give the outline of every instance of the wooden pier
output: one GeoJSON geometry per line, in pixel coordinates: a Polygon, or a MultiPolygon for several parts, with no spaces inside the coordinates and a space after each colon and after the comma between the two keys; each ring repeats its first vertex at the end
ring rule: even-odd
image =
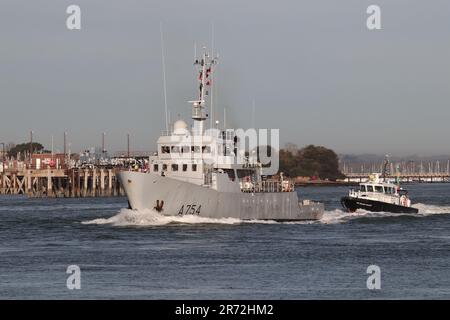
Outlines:
{"type": "Polygon", "coordinates": [[[32,197],[94,197],[123,196],[124,192],[116,175],[121,169],[90,168],[56,169],[24,169],[20,170],[14,169],[0,173],[0,194],[23,194],[32,197]]]}

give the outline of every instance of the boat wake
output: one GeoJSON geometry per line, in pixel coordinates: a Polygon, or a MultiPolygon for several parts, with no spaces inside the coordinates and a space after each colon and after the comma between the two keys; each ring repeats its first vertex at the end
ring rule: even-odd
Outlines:
{"type": "Polygon", "coordinates": [[[82,224],[89,225],[93,224],[98,225],[127,226],[161,226],[173,224],[182,225],[207,224],[222,224],[226,225],[249,224],[303,224],[318,223],[316,222],[309,221],[287,222],[278,222],[274,220],[243,220],[235,218],[215,218],[201,217],[192,215],[178,216],[166,216],[162,215],[155,210],[146,209],[144,210],[133,210],[124,208],[120,210],[118,214],[109,218],[100,218],[82,222],[82,224]]]}
{"type": "Polygon", "coordinates": [[[450,206],[427,205],[421,203],[417,203],[412,206],[418,209],[419,209],[418,216],[423,216],[441,214],[450,214],[450,206]]]}
{"type": "Polygon", "coordinates": [[[115,226],[161,226],[171,224],[227,224],[229,225],[243,223],[243,220],[232,218],[224,218],[218,219],[202,217],[192,215],[180,216],[165,216],[160,214],[155,210],[145,209],[147,210],[139,210],[121,209],[118,214],[109,218],[101,218],[83,222],[83,224],[93,224],[102,225],[107,224],[115,226]]]}
{"type": "Polygon", "coordinates": [[[209,218],[190,215],[182,216],[164,216],[154,210],[139,210],[121,209],[119,213],[109,218],[100,218],[88,221],[83,221],[82,224],[91,225],[134,226],[161,226],[173,224],[182,225],[205,224],[219,224],[232,225],[248,223],[259,224],[331,224],[344,223],[354,219],[363,218],[397,217],[402,216],[424,217],[439,214],[450,214],[450,206],[445,206],[427,205],[419,203],[413,206],[419,209],[419,212],[415,214],[407,214],[380,212],[371,212],[364,210],[358,210],[353,213],[349,213],[340,209],[325,212],[322,219],[318,221],[279,222],[272,220],[243,220],[235,218],[209,218]]]}
{"type": "Polygon", "coordinates": [[[434,215],[445,214],[450,214],[450,206],[427,205],[422,203],[418,203],[412,206],[416,208],[420,211],[417,213],[402,213],[380,212],[371,212],[366,210],[360,209],[353,213],[350,213],[340,209],[336,209],[332,211],[325,211],[323,218],[319,222],[324,224],[328,224],[341,223],[360,218],[373,218],[396,217],[404,216],[415,217],[425,217],[434,215]]]}

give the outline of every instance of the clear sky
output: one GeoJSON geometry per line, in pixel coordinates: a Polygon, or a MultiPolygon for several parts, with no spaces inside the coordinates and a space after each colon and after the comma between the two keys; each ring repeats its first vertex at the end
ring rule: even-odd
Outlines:
{"type": "Polygon", "coordinates": [[[28,140],[30,130],[34,131],[35,139],[49,146],[53,134],[56,148],[62,149],[63,132],[67,129],[72,152],[101,144],[101,132],[106,131],[106,147],[110,150],[125,150],[127,131],[132,135],[132,149],[153,150],[160,131],[164,129],[164,109],[160,36],[159,25],[163,23],[166,56],[168,105],[173,119],[179,114],[188,120],[191,106],[186,102],[196,96],[193,63],[194,41],[199,47],[211,45],[211,24],[214,23],[214,47],[221,57],[217,71],[218,109],[227,108],[227,124],[235,128],[251,126],[252,99],[256,104],[256,127],[280,128],[281,143],[291,142],[300,146],[313,143],[330,147],[340,153],[449,154],[450,115],[450,0],[392,0],[309,0],[305,1],[265,0],[187,0],[183,1],[91,0],[0,0],[0,141],[20,143],[28,140]],[[371,3],[381,6],[382,30],[369,31],[366,26],[366,9],[371,3]],[[69,31],[66,27],[66,8],[71,4],[78,4],[82,9],[81,30],[69,31]]]}

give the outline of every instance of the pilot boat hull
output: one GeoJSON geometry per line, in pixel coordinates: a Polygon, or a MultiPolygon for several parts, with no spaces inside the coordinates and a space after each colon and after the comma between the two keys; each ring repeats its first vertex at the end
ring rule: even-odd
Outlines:
{"type": "Polygon", "coordinates": [[[252,193],[218,192],[213,189],[178,180],[149,173],[122,171],[118,176],[128,198],[130,208],[138,210],[155,209],[161,214],[171,216],[194,215],[212,218],[235,218],[245,220],[268,220],[285,221],[308,220],[317,220],[322,218],[325,206],[321,203],[311,202],[307,204],[299,204],[296,192],[252,193]]]}
{"type": "Polygon", "coordinates": [[[407,207],[389,203],[373,200],[346,196],[341,198],[341,204],[346,210],[350,212],[354,212],[358,209],[362,209],[373,212],[380,212],[403,213],[418,213],[418,209],[411,207],[407,207]]]}

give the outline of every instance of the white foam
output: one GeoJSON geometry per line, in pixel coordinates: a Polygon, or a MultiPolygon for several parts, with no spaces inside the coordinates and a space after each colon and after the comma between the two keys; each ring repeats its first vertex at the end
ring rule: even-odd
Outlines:
{"type": "Polygon", "coordinates": [[[189,225],[196,224],[224,224],[228,225],[243,224],[276,224],[280,223],[289,224],[308,224],[313,222],[309,221],[287,222],[278,222],[274,220],[243,220],[235,218],[210,218],[191,215],[179,216],[166,216],[161,214],[154,210],[147,209],[143,210],[139,210],[121,209],[118,214],[109,218],[100,218],[82,222],[82,224],[92,224],[103,225],[107,224],[115,226],[162,226],[170,224],[185,224],[189,225]]]}
{"type": "Polygon", "coordinates": [[[426,205],[428,204],[426,204],[418,203],[413,205],[413,207],[419,209],[418,215],[423,215],[423,216],[439,214],[450,214],[450,206],[426,205]]]}
{"type": "Polygon", "coordinates": [[[448,206],[429,205],[418,203],[412,206],[420,211],[417,213],[402,213],[380,212],[371,212],[363,209],[359,209],[355,212],[351,213],[344,211],[340,209],[336,209],[332,211],[326,211],[323,217],[320,221],[320,223],[329,224],[338,223],[342,223],[356,218],[367,217],[379,218],[380,217],[394,217],[403,216],[424,217],[432,215],[441,214],[450,214],[450,207],[448,206]]]}
{"type": "Polygon", "coordinates": [[[160,214],[154,210],[147,209],[145,210],[139,210],[121,209],[118,214],[109,218],[103,218],[82,222],[84,224],[110,224],[116,226],[159,226],[173,223],[182,224],[235,224],[242,223],[242,220],[233,218],[226,218],[218,219],[201,217],[192,215],[178,216],[165,216],[160,214]]]}
{"type": "Polygon", "coordinates": [[[365,216],[368,212],[364,210],[358,210],[355,212],[351,213],[344,211],[340,209],[336,209],[332,211],[325,211],[320,223],[327,224],[331,224],[342,223],[354,218],[365,216]]]}
{"type": "Polygon", "coordinates": [[[375,218],[393,216],[402,216],[407,215],[421,217],[438,214],[450,214],[450,207],[446,206],[427,205],[418,203],[413,206],[419,209],[419,213],[415,214],[408,214],[381,212],[376,213],[360,209],[353,213],[346,212],[340,209],[325,212],[321,220],[317,221],[278,222],[273,220],[243,220],[235,218],[222,218],[218,219],[214,218],[201,217],[192,215],[178,216],[165,216],[153,210],[148,209],[144,210],[139,210],[121,209],[119,213],[109,218],[101,218],[82,222],[82,224],[93,224],[102,225],[107,224],[115,226],[162,226],[170,224],[185,224],[189,225],[196,224],[223,224],[230,225],[247,223],[264,224],[322,224],[334,224],[347,222],[353,219],[364,217],[371,217],[375,218]]]}

